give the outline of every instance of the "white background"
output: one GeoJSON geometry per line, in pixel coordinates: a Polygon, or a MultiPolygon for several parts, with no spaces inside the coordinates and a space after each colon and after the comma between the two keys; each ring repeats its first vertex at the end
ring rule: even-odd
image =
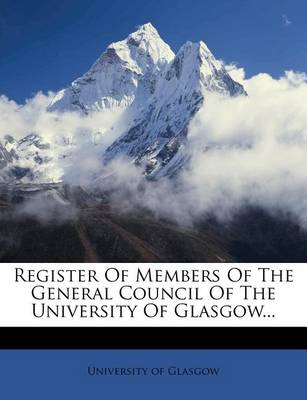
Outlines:
{"type": "Polygon", "coordinates": [[[307,326],[307,264],[201,264],[108,264],[8,264],[2,263],[0,269],[0,326],[143,326],[301,326],[307,326]],[[57,304],[74,306],[80,304],[95,305],[110,304],[139,305],[134,318],[128,318],[128,312],[124,318],[95,318],[91,319],[71,318],[34,318],[32,310],[32,303],[42,303],[32,298],[31,291],[35,285],[40,285],[64,288],[68,286],[83,286],[95,288],[109,287],[113,296],[118,297],[111,301],[69,301],[65,300],[57,301],[43,301],[52,307],[57,304]],[[234,294],[230,300],[223,299],[218,301],[208,298],[203,301],[158,300],[154,301],[146,299],[142,301],[132,300],[128,302],[121,299],[117,295],[119,288],[124,285],[141,286],[146,287],[150,286],[168,288],[172,286],[202,287],[202,293],[207,293],[210,288],[215,285],[234,288],[234,294]],[[171,272],[177,269],[193,269],[220,270],[220,281],[215,283],[171,283],[135,283],[134,279],[138,268],[146,270],[149,268],[161,270],[167,269],[171,272]],[[62,283],[31,283],[15,282],[15,268],[33,269],[37,270],[44,269],[95,269],[101,282],[85,283],[70,283],[66,281],[62,283]],[[208,309],[214,304],[221,306],[225,304],[234,306],[238,305],[265,306],[265,315],[275,315],[275,319],[271,317],[217,318],[209,318],[205,316],[196,318],[177,318],[172,311],[177,303],[187,303],[195,306],[196,315],[204,304],[208,309]],[[275,294],[276,300],[242,300],[242,292],[238,291],[238,287],[245,284],[260,287],[275,287],[275,294]],[[293,270],[293,283],[279,282],[270,282],[262,283],[260,271],[256,273],[260,267],[279,269],[284,270],[289,269],[293,270]],[[154,303],[167,305],[168,311],[164,318],[147,318],[143,312],[143,307],[148,303],[154,303]],[[116,268],[120,270],[129,270],[128,277],[124,282],[109,283],[105,281],[105,271],[110,268],[116,268]],[[252,276],[247,283],[242,280],[236,283],[230,282],[227,277],[228,271],[233,268],[239,268],[243,271],[248,270],[252,271],[252,276]]]}

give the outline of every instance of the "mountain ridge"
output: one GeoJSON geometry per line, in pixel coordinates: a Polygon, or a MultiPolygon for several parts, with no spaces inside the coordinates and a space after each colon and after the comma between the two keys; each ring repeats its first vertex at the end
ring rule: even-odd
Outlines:
{"type": "MultiPolygon", "coordinates": [[[[243,86],[232,80],[221,62],[215,59],[213,55],[204,42],[195,43],[186,42],[180,49],[161,77],[148,105],[143,111],[144,117],[137,120],[134,126],[125,133],[106,150],[107,161],[123,154],[136,159],[138,163],[144,162],[147,175],[158,177],[163,169],[168,170],[170,161],[174,162],[174,158],[184,145],[190,121],[199,110],[203,103],[207,92],[215,92],[227,96],[246,95],[243,86]]],[[[181,165],[184,155],[180,160],[175,161],[181,165]]]]}

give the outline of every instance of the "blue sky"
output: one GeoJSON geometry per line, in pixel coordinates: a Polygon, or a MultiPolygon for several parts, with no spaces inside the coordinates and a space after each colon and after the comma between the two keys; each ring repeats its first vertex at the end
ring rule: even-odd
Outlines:
{"type": "Polygon", "coordinates": [[[162,36],[175,51],[187,40],[195,41],[204,40],[217,57],[229,62],[235,61],[245,68],[249,76],[259,72],[267,72],[277,77],[287,68],[307,72],[307,0],[144,0],[60,0],[0,0],[0,92],[19,102],[23,101],[39,90],[56,90],[66,86],[73,80],[85,72],[110,42],[125,38],[137,25],[151,21],[156,27],[162,36]]]}

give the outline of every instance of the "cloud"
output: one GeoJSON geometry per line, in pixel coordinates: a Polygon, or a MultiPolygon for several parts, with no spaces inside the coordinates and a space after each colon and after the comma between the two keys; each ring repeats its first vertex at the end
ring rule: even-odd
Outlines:
{"type": "Polygon", "coordinates": [[[288,14],[282,14],[281,19],[282,17],[282,26],[285,27],[289,27],[292,23],[292,21],[290,21],[287,15],[288,14]]]}
{"type": "Polygon", "coordinates": [[[78,184],[84,183],[92,178],[94,171],[98,173],[99,168],[102,164],[102,153],[122,132],[127,126],[132,116],[120,109],[102,111],[85,116],[75,112],[53,113],[47,112],[46,109],[55,94],[51,92],[45,94],[40,92],[26,101],[24,105],[20,105],[4,96],[0,96],[0,145],[8,134],[18,141],[29,135],[36,135],[40,137],[43,144],[50,144],[47,149],[37,150],[34,146],[21,150],[29,152],[19,159],[14,161],[14,165],[20,167],[34,170],[34,177],[41,182],[56,181],[63,178],[78,184]],[[42,163],[38,166],[33,160],[37,154],[44,159],[48,159],[48,163],[42,163]]]}
{"type": "Polygon", "coordinates": [[[182,174],[182,180],[185,193],[189,193],[190,202],[186,199],[195,217],[204,212],[212,212],[223,219],[230,216],[239,208],[245,205],[256,205],[271,211],[283,211],[289,213],[307,227],[307,161],[306,157],[307,147],[307,111],[305,105],[307,94],[307,78],[305,74],[289,71],[279,79],[273,79],[269,74],[259,74],[243,82],[249,96],[229,99],[212,94],[207,97],[207,101],[190,126],[190,138],[192,155],[190,168],[182,174]]]}
{"type": "MultiPolygon", "coordinates": [[[[283,212],[307,229],[307,111],[306,107],[307,89],[307,75],[301,72],[287,71],[278,80],[263,72],[247,79],[244,69],[234,65],[226,66],[231,76],[243,83],[249,96],[228,98],[211,93],[205,93],[206,99],[203,106],[190,124],[187,147],[190,161],[176,179],[163,178],[156,182],[145,181],[141,168],[134,165],[131,159],[123,158],[115,160],[106,166],[102,162],[103,150],[126,128],[131,116],[116,112],[107,111],[83,117],[75,113],[52,114],[45,112],[45,106],[51,97],[40,93],[22,107],[4,97],[0,98],[0,131],[2,135],[9,132],[21,136],[32,131],[55,143],[51,152],[55,159],[50,174],[56,169],[60,170],[64,180],[70,184],[86,186],[90,189],[96,187],[110,195],[110,203],[116,210],[133,212],[134,208],[143,207],[149,210],[156,216],[171,219],[185,225],[191,225],[205,215],[213,214],[219,219],[227,221],[241,208],[247,206],[259,206],[272,213],[283,212]],[[68,142],[68,146],[63,145],[64,141],[68,142]]],[[[38,211],[43,215],[46,208],[27,204],[24,213],[31,213],[38,211]]],[[[50,208],[49,200],[39,198],[50,208]]]]}
{"type": "Polygon", "coordinates": [[[68,201],[57,191],[53,189],[39,193],[34,196],[27,199],[16,207],[14,216],[18,218],[21,217],[35,218],[44,224],[60,225],[64,222],[76,219],[78,212],[77,208],[68,201]]]}
{"type": "Polygon", "coordinates": [[[244,68],[236,66],[238,65],[234,63],[230,63],[232,64],[224,64],[225,67],[227,71],[232,78],[234,80],[239,83],[243,85],[244,84],[245,76],[245,72],[244,68]]]}
{"type": "MultiPolygon", "coordinates": [[[[243,81],[249,97],[228,98],[207,93],[204,105],[190,125],[187,150],[190,154],[190,162],[176,180],[162,179],[157,182],[144,182],[140,169],[123,159],[109,166],[111,181],[102,180],[101,184],[104,189],[112,189],[112,204],[122,211],[130,212],[133,207],[144,207],[151,210],[157,216],[172,219],[182,224],[191,225],[202,216],[212,214],[222,221],[231,219],[237,211],[246,206],[255,206],[263,208],[272,213],[286,213],[307,229],[307,110],[305,104],[307,96],[307,75],[288,70],[281,78],[275,79],[267,74],[259,74],[243,81]]],[[[235,73],[243,78],[244,72],[239,68],[235,73]]]]}

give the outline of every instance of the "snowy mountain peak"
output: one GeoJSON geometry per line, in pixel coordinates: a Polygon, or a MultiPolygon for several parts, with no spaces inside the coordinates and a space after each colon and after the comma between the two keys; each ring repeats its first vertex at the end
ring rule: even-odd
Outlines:
{"type": "Polygon", "coordinates": [[[170,79],[174,75],[176,75],[177,79],[189,81],[192,86],[196,89],[208,91],[213,91],[221,94],[234,96],[235,95],[246,94],[243,87],[238,83],[232,80],[225,68],[222,62],[216,59],[206,44],[202,41],[195,43],[187,42],[182,46],[168,70],[166,79],[170,79]]]}
{"type": "Polygon", "coordinates": [[[152,23],[149,22],[142,25],[137,26],[137,30],[134,34],[138,33],[143,34],[143,33],[155,36],[159,36],[159,34],[157,30],[152,24],[152,23]]]}
{"type": "Polygon", "coordinates": [[[147,23],[136,27],[138,28],[137,29],[137,30],[129,35],[127,39],[129,40],[131,38],[136,40],[137,41],[146,40],[150,40],[149,41],[158,39],[162,40],[156,28],[150,23],[147,23]]]}
{"type": "Polygon", "coordinates": [[[107,149],[106,160],[125,154],[135,159],[135,163],[144,164],[147,176],[156,178],[165,174],[171,175],[183,165],[187,156],[185,150],[188,133],[188,127],[191,120],[201,107],[208,92],[214,92],[228,96],[235,96],[245,94],[244,88],[238,83],[232,80],[221,62],[216,59],[204,42],[193,43],[187,41],[180,49],[174,59],[168,65],[159,80],[155,91],[147,105],[134,125],[107,149]]]}
{"type": "Polygon", "coordinates": [[[202,41],[198,42],[194,42],[188,41],[186,43],[182,45],[182,46],[178,52],[178,54],[182,53],[198,55],[201,57],[214,57],[213,55],[206,44],[202,41]]]}
{"type": "Polygon", "coordinates": [[[205,44],[204,42],[193,43],[188,41],[181,47],[169,69],[168,74],[166,78],[168,80],[173,76],[171,75],[176,75],[177,79],[181,77],[184,72],[188,73],[190,75],[194,73],[198,73],[198,77],[200,80],[200,68],[206,68],[206,71],[202,71],[205,73],[211,75],[222,68],[221,63],[215,59],[213,55],[205,44]]]}
{"type": "Polygon", "coordinates": [[[113,43],[107,47],[110,49],[114,49],[114,50],[121,60],[127,63],[127,67],[136,68],[137,72],[144,73],[149,69],[161,69],[173,59],[175,55],[169,46],[161,38],[158,32],[151,23],[148,23],[139,27],[138,30],[130,34],[125,40],[113,43]]]}
{"type": "Polygon", "coordinates": [[[68,88],[58,92],[49,107],[49,111],[62,111],[71,110],[81,111],[86,113],[97,110],[114,107],[119,107],[126,108],[134,103],[143,103],[145,98],[154,93],[156,84],[157,77],[169,62],[174,58],[174,54],[168,45],[162,40],[157,31],[150,22],[140,27],[124,40],[112,43],[108,46],[106,50],[83,76],[75,80],[68,88]]]}

